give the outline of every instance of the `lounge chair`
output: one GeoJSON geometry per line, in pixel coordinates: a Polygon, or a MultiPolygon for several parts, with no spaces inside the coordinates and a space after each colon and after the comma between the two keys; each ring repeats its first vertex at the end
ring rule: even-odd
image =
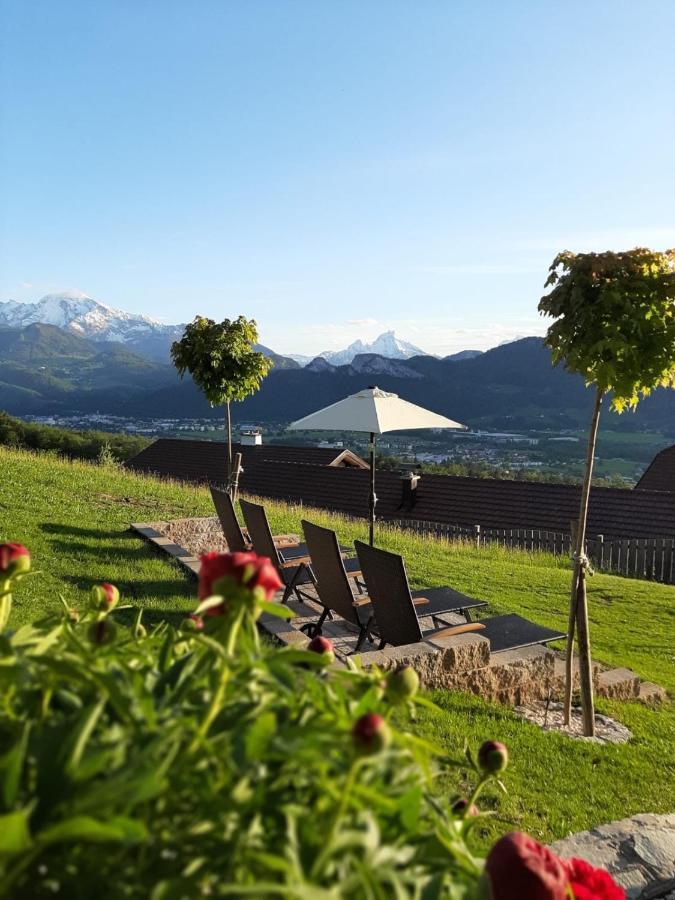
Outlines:
{"type": "MultiPolygon", "coordinates": [[[[214,505],[230,552],[243,552],[251,550],[252,545],[248,534],[243,531],[239,523],[230,494],[226,490],[211,485],[210,490],[214,505]]],[[[289,534],[273,536],[274,544],[280,547],[297,547],[300,543],[297,535],[289,534]]]]}
{"type": "Polygon", "coordinates": [[[302,628],[312,637],[320,633],[326,618],[334,612],[359,629],[355,652],[359,650],[368,634],[373,618],[373,611],[368,597],[361,594],[360,590],[355,593],[352,583],[359,589],[362,576],[358,559],[345,559],[334,531],[303,520],[302,526],[306,544],[310,554],[317,595],[323,610],[318,622],[307,625],[302,628]]]}
{"type": "Polygon", "coordinates": [[[514,614],[496,616],[479,622],[470,622],[468,613],[471,607],[488,605],[484,602],[475,601],[449,588],[427,589],[411,593],[402,556],[357,541],[355,545],[363,576],[374,612],[377,632],[381,640],[378,650],[387,644],[404,645],[432,637],[450,636],[475,631],[490,641],[492,654],[565,638],[564,634],[544,627],[514,614]],[[466,623],[434,629],[423,634],[419,621],[422,616],[436,616],[449,611],[465,613],[466,623]],[[450,609],[449,602],[453,594],[456,599],[456,608],[450,609]],[[447,597],[446,609],[440,610],[443,597],[447,597]]]}
{"type": "Polygon", "coordinates": [[[309,551],[304,543],[288,547],[280,547],[275,544],[264,507],[241,498],[240,506],[252,544],[252,549],[259,555],[269,557],[276,567],[285,589],[282,601],[285,604],[294,592],[299,601],[304,603],[307,598],[299,588],[314,583],[314,577],[310,565],[309,551]]]}

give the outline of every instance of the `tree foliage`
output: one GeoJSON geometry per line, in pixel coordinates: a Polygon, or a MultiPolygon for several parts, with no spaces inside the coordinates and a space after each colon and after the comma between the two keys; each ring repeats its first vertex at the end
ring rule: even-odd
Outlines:
{"type": "Polygon", "coordinates": [[[675,387],[675,249],[657,253],[643,247],[631,251],[575,254],[568,251],[558,254],[552,263],[546,285],[553,288],[539,302],[539,311],[557,320],[548,329],[546,342],[553,352],[554,363],[563,361],[569,370],[581,374],[588,384],[594,384],[602,393],[613,391],[612,405],[619,413],[626,408],[635,408],[639,400],[658,387],[675,387]]]}
{"type": "Polygon", "coordinates": [[[254,350],[258,335],[256,323],[241,316],[234,320],[226,319],[221,322],[199,316],[187,325],[182,338],[171,346],[171,358],[181,377],[188,371],[196,385],[201,389],[212,406],[222,405],[235,401],[241,401],[259,389],[262,381],[272,367],[272,362],[260,352],[254,350]]]}
{"type": "Polygon", "coordinates": [[[136,455],[151,442],[149,438],[119,433],[111,433],[89,430],[83,431],[67,429],[35,423],[28,423],[0,411],[0,444],[43,451],[55,451],[71,459],[101,460],[102,453],[113,459],[123,461],[136,455]]]}

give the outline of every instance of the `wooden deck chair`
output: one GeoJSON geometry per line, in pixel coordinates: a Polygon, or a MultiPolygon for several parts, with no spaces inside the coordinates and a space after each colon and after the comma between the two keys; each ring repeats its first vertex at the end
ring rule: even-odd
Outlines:
{"type": "Polygon", "coordinates": [[[357,541],[355,545],[363,576],[375,615],[375,625],[381,640],[378,650],[388,644],[399,645],[413,643],[432,637],[450,636],[475,631],[490,641],[492,653],[520,648],[564,638],[564,634],[541,626],[515,614],[496,616],[480,622],[470,622],[468,613],[471,608],[488,605],[447,588],[426,589],[411,593],[402,556],[357,541]],[[438,627],[423,634],[419,621],[422,616],[436,616],[449,611],[464,613],[467,622],[459,625],[438,627]],[[449,603],[454,595],[456,606],[452,608],[449,603]]]}

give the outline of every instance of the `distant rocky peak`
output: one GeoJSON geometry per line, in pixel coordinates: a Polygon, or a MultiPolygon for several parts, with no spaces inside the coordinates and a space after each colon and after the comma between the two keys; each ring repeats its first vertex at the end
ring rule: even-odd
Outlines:
{"type": "Polygon", "coordinates": [[[409,342],[398,337],[394,331],[390,330],[382,333],[371,343],[367,344],[359,339],[355,341],[342,351],[325,351],[319,355],[335,366],[351,364],[357,355],[366,354],[373,354],[390,359],[404,360],[419,355],[428,355],[423,350],[409,342]]]}

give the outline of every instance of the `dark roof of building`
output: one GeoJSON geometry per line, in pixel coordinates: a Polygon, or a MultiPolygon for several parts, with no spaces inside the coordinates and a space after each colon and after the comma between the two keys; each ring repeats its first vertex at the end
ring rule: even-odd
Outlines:
{"type": "MultiPolygon", "coordinates": [[[[227,443],[218,442],[160,438],[124,464],[130,469],[193,482],[225,483],[227,479],[227,443]]],[[[233,455],[241,452],[244,471],[251,465],[259,462],[323,467],[332,466],[339,467],[346,466],[367,467],[367,463],[351,451],[329,448],[277,445],[244,445],[233,442],[233,455]]]]}
{"type": "MultiPolygon", "coordinates": [[[[572,520],[578,517],[580,486],[571,485],[458,477],[424,473],[419,480],[412,505],[403,502],[403,482],[399,473],[381,470],[376,476],[377,512],[381,519],[409,519],[470,527],[479,523],[483,528],[528,529],[568,532],[572,520]]],[[[366,516],[368,511],[369,472],[361,468],[332,466],[336,451],[319,448],[263,447],[243,447],[243,472],[240,481],[241,490],[249,494],[329,509],[354,516],[366,516]]],[[[661,491],[594,488],[591,493],[588,530],[590,537],[601,533],[607,538],[675,537],[675,493],[661,491]]],[[[197,441],[159,440],[127,463],[130,468],[190,481],[225,483],[225,444],[197,441]]]]}
{"type": "MultiPolygon", "coordinates": [[[[409,519],[470,527],[478,523],[484,528],[509,529],[534,529],[569,533],[570,522],[578,517],[580,486],[571,485],[458,477],[425,473],[419,479],[412,508],[403,502],[402,478],[392,471],[380,471],[376,475],[377,513],[381,519],[409,519]]],[[[368,471],[255,465],[244,472],[241,482],[241,489],[252,494],[335,510],[357,516],[367,516],[369,487],[368,471]]],[[[603,534],[608,538],[675,537],[675,493],[636,491],[611,488],[594,488],[591,493],[588,527],[589,535],[603,534]]]]}
{"type": "Polygon", "coordinates": [[[649,490],[675,492],[675,444],[659,452],[652,461],[636,485],[636,490],[649,490]]]}

